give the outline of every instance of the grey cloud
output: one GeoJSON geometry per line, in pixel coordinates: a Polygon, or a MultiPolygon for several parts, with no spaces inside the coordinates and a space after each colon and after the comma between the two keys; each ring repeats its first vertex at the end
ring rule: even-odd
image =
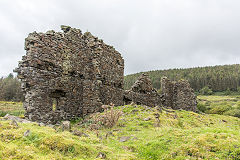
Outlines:
{"type": "Polygon", "coordinates": [[[39,1],[27,0],[2,0],[0,3],[0,45],[0,76],[4,76],[11,72],[17,65],[17,63],[25,53],[23,49],[24,45],[24,39],[28,33],[35,31],[42,32],[53,29],[59,31],[60,25],[63,24],[82,29],[84,31],[90,31],[95,35],[102,39],[108,44],[113,45],[123,56],[125,60],[125,74],[157,69],[178,68],[211,65],[239,63],[240,58],[239,49],[240,34],[239,30],[240,26],[240,11],[239,9],[240,1],[236,0],[185,0],[181,1],[177,0],[87,0],[43,0],[39,1]]]}

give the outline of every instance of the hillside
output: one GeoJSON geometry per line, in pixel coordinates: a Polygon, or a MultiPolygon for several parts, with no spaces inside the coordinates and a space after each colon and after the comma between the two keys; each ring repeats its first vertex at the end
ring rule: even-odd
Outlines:
{"type": "Polygon", "coordinates": [[[125,76],[124,82],[125,86],[123,86],[127,89],[129,89],[136,80],[138,76],[142,73],[147,73],[150,77],[153,83],[154,88],[159,89],[160,89],[161,83],[160,84],[161,77],[166,76],[170,79],[173,80],[185,79],[189,81],[192,87],[195,91],[199,91],[201,89],[206,86],[209,86],[213,91],[218,92],[224,91],[228,89],[229,88],[230,90],[237,91],[237,90],[240,85],[240,66],[239,64],[235,64],[233,65],[214,66],[204,67],[200,67],[184,69],[178,69],[160,70],[145,72],[138,73],[125,76]]]}
{"type": "Polygon", "coordinates": [[[174,159],[184,160],[187,159],[240,159],[240,118],[218,115],[198,114],[193,112],[183,111],[164,110],[161,112],[155,108],[151,108],[144,106],[129,105],[127,106],[116,107],[113,111],[92,115],[89,119],[72,122],[72,131],[77,130],[82,134],[74,135],[74,132],[62,131],[60,127],[46,126],[40,126],[36,123],[18,123],[18,127],[10,121],[0,120],[0,159],[45,159],[43,160],[52,159],[95,159],[99,154],[106,159],[174,159]],[[119,120],[113,128],[106,127],[102,121],[98,119],[99,116],[114,113],[119,113],[122,112],[119,120]],[[26,136],[24,133],[30,129],[30,134],[26,136]]]}

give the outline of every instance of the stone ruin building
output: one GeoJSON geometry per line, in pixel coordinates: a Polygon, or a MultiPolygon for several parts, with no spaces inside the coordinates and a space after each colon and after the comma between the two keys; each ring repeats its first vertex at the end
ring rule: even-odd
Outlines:
{"type": "Polygon", "coordinates": [[[156,89],[152,87],[152,83],[148,75],[144,74],[142,74],[133,85],[130,90],[126,90],[124,93],[124,100],[125,104],[129,104],[132,102],[133,102],[137,104],[143,104],[152,107],[154,107],[161,104],[160,95],[158,94],[156,89]]]}
{"type": "Polygon", "coordinates": [[[32,32],[25,40],[25,45],[26,55],[22,57],[22,61],[19,62],[19,66],[14,71],[18,73],[18,77],[22,83],[22,89],[25,95],[24,107],[26,111],[25,116],[28,120],[54,124],[62,120],[69,120],[84,116],[102,110],[101,106],[111,104],[120,105],[127,104],[132,102],[153,107],[158,106],[167,106],[176,109],[182,109],[196,111],[196,97],[188,82],[186,81],[172,82],[165,78],[162,79],[162,95],[158,94],[156,90],[152,86],[150,78],[146,74],[142,74],[129,91],[123,91],[124,67],[124,61],[120,53],[115,50],[112,46],[107,45],[101,40],[87,32],[83,34],[79,29],[72,28],[68,26],[61,26],[62,32],[56,32],[52,30],[45,33],[32,32]]]}
{"type": "Polygon", "coordinates": [[[191,87],[188,81],[184,80],[176,81],[178,82],[173,81],[173,82],[168,79],[167,77],[163,77],[161,80],[162,99],[161,101],[163,106],[170,107],[173,109],[178,110],[178,109],[189,110],[195,112],[197,111],[197,98],[195,94],[194,95],[194,91],[191,87]]]}
{"type": "Polygon", "coordinates": [[[176,110],[181,109],[197,112],[197,102],[196,97],[192,88],[191,88],[189,83],[185,80],[181,80],[177,82],[173,81],[173,82],[168,79],[165,77],[162,78],[161,83],[162,94],[157,93],[156,89],[153,88],[152,85],[151,81],[148,75],[144,74],[143,73],[133,85],[130,90],[125,91],[124,94],[124,103],[129,105],[132,101],[133,102],[137,104],[141,104],[146,105],[151,107],[160,106],[169,107],[176,110]]]}
{"type": "Polygon", "coordinates": [[[118,52],[111,46],[107,45],[101,40],[87,32],[83,34],[79,29],[72,28],[68,26],[61,26],[62,32],[49,31],[45,33],[40,33],[32,32],[25,40],[25,46],[26,54],[15,70],[18,74],[18,78],[22,80],[22,88],[25,94],[25,98],[24,107],[26,111],[25,117],[30,120],[46,123],[55,123],[61,120],[68,120],[77,118],[95,112],[100,111],[103,104],[108,104],[112,103],[116,105],[123,105],[123,89],[124,67],[124,61],[119,52],[118,52]]]}

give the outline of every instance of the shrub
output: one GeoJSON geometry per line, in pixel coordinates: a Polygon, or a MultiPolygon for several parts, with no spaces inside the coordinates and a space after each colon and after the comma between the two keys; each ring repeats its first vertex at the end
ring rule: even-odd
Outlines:
{"type": "Polygon", "coordinates": [[[238,85],[237,89],[237,93],[240,94],[240,87],[238,85]]]}
{"type": "Polygon", "coordinates": [[[103,121],[102,121],[104,126],[108,128],[112,128],[118,121],[120,117],[122,114],[123,113],[119,110],[114,110],[114,105],[109,105],[111,106],[105,105],[103,106],[104,112],[102,113],[104,113],[102,117],[103,117],[103,121]]]}
{"type": "Polygon", "coordinates": [[[91,120],[89,127],[93,129],[98,129],[102,126],[107,128],[111,128],[116,125],[119,119],[122,114],[122,111],[118,110],[119,109],[114,109],[114,105],[103,105],[102,107],[104,111],[102,112],[104,113],[100,113],[92,114],[89,118],[89,120],[84,120],[87,121],[91,120]]]}
{"type": "Polygon", "coordinates": [[[231,91],[228,87],[227,89],[224,93],[224,95],[231,95],[231,91]]]}
{"type": "Polygon", "coordinates": [[[222,116],[223,113],[228,111],[232,109],[233,108],[229,105],[219,105],[217,106],[216,106],[212,108],[208,111],[208,113],[213,114],[221,114],[222,116]]]}
{"type": "Polygon", "coordinates": [[[199,94],[206,95],[212,95],[213,93],[213,91],[207,86],[206,86],[199,91],[201,93],[199,94]]]}
{"type": "Polygon", "coordinates": [[[197,104],[198,111],[199,110],[202,112],[206,112],[207,108],[206,105],[200,102],[197,104]]]}
{"type": "MultiPolygon", "coordinates": [[[[236,102],[236,103],[233,107],[236,109],[240,110],[240,101],[236,102]]],[[[239,96],[239,98],[240,98],[240,97],[239,96]]]]}
{"type": "Polygon", "coordinates": [[[234,110],[230,110],[224,113],[224,115],[228,115],[240,118],[240,110],[238,109],[232,109],[234,110]]]}

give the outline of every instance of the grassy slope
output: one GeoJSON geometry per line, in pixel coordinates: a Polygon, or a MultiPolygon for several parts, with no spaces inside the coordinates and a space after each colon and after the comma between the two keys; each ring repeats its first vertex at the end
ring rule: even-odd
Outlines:
{"type": "Polygon", "coordinates": [[[178,111],[175,113],[168,113],[166,112],[160,113],[160,127],[155,127],[156,122],[153,114],[157,112],[155,109],[148,110],[141,106],[126,106],[115,108],[123,111],[124,113],[119,122],[113,129],[102,129],[98,131],[90,131],[86,128],[80,128],[75,125],[73,129],[77,129],[81,130],[89,135],[89,137],[77,137],[66,131],[62,132],[48,127],[40,127],[36,124],[19,124],[19,127],[12,126],[9,121],[0,121],[0,159],[95,159],[98,153],[102,152],[106,154],[108,159],[240,159],[240,119],[234,117],[219,115],[197,114],[192,112],[182,111],[178,111]],[[119,142],[119,138],[123,136],[131,136],[131,139],[126,142],[119,142]],[[30,136],[24,138],[23,133],[28,129],[32,130],[30,136]],[[107,138],[104,136],[111,130],[114,135],[107,138]],[[152,119],[148,121],[142,120],[148,117],[152,119]]]}

